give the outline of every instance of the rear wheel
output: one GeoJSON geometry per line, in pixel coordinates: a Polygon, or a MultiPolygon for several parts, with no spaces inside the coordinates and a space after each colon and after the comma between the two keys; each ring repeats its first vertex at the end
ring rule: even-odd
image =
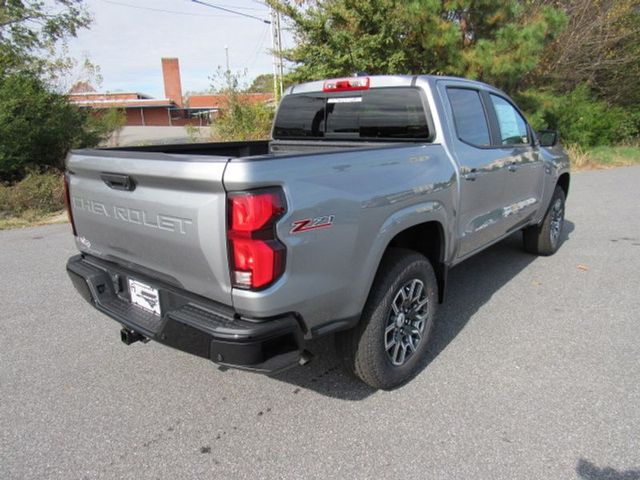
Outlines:
{"type": "Polygon", "coordinates": [[[427,351],[427,345],[433,325],[437,302],[437,286],[435,274],[430,263],[424,256],[410,250],[392,249],[385,256],[367,301],[359,324],[353,329],[338,334],[336,338],[337,347],[347,369],[373,388],[390,389],[396,387],[414,376],[423,361],[427,351]]]}
{"type": "Polygon", "coordinates": [[[541,224],[538,226],[529,227],[523,230],[523,238],[525,250],[533,254],[546,256],[554,254],[558,249],[562,241],[562,230],[564,225],[565,203],[565,194],[560,186],[556,186],[550,205],[541,224]]]}

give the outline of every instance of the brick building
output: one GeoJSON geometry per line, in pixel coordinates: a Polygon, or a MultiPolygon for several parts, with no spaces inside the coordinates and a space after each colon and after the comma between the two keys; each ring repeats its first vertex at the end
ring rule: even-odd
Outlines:
{"type": "MultiPolygon", "coordinates": [[[[202,126],[210,124],[217,113],[224,108],[224,96],[212,94],[195,95],[188,97],[183,97],[178,58],[162,58],[162,64],[165,98],[159,100],[138,92],[95,92],[91,86],[84,82],[77,83],[68,95],[70,102],[81,107],[98,111],[109,108],[119,108],[126,112],[126,126],[183,126],[187,125],[202,126]]],[[[249,93],[243,95],[252,102],[273,103],[273,95],[265,93],[249,93]]]]}

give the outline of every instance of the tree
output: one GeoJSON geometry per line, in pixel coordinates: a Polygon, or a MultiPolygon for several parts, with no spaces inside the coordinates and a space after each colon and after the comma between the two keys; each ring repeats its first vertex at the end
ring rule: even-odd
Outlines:
{"type": "Polygon", "coordinates": [[[586,84],[602,98],[611,103],[622,105],[637,106],[640,101],[640,0],[535,0],[529,4],[532,12],[551,5],[564,11],[569,19],[567,27],[546,50],[537,72],[539,78],[536,83],[541,84],[553,84],[556,90],[569,92],[581,84],[586,84]]]}
{"type": "Polygon", "coordinates": [[[522,2],[511,0],[324,0],[308,1],[301,7],[291,0],[267,0],[286,17],[295,36],[297,45],[283,53],[285,59],[293,63],[292,80],[299,81],[349,75],[359,71],[375,74],[420,73],[460,75],[486,81],[510,91],[516,90],[539,64],[546,46],[555,39],[566,23],[566,18],[562,11],[549,5],[542,6],[533,12],[525,8],[522,2]]]}
{"type": "Polygon", "coordinates": [[[583,147],[588,147],[602,145],[611,145],[633,141],[638,135],[639,118],[620,106],[612,105],[605,101],[594,96],[592,90],[585,84],[581,84],[567,93],[559,94],[547,89],[530,89],[522,92],[517,95],[518,104],[528,113],[527,117],[534,128],[539,129],[550,128],[559,131],[563,144],[578,144],[583,147]]]}
{"type": "Polygon", "coordinates": [[[91,18],[82,4],[82,0],[50,0],[46,3],[41,0],[0,0],[0,76],[27,69],[41,75],[56,67],[56,63],[51,61],[52,54],[55,46],[69,36],[75,36],[80,28],[85,28],[90,24],[91,18]]]}
{"type": "Polygon", "coordinates": [[[212,77],[212,89],[222,95],[223,101],[220,106],[220,111],[213,121],[212,128],[212,135],[216,140],[223,141],[257,140],[269,138],[274,114],[274,106],[258,102],[241,89],[240,85],[244,83],[242,74],[226,71],[219,67],[212,77]]]}
{"type": "Polygon", "coordinates": [[[69,147],[82,147],[96,144],[101,138],[99,129],[87,128],[87,115],[68,103],[64,96],[49,91],[42,80],[27,73],[20,73],[0,78],[0,178],[7,180],[20,179],[28,169],[39,167],[63,168],[63,161],[69,147]]]}
{"type": "Polygon", "coordinates": [[[251,84],[247,89],[246,92],[253,93],[272,93],[274,90],[274,78],[273,74],[261,74],[254,78],[251,84]]]}
{"type": "Polygon", "coordinates": [[[68,103],[66,97],[49,90],[43,81],[27,73],[21,73],[0,77],[0,180],[18,180],[28,171],[34,169],[51,168],[62,170],[65,156],[69,148],[82,148],[94,146],[109,137],[113,131],[119,130],[123,126],[125,118],[121,110],[108,110],[97,117],[68,103]]]}
{"type": "MultiPolygon", "coordinates": [[[[0,0],[0,181],[15,181],[23,177],[29,169],[63,168],[64,157],[69,149],[94,146],[122,126],[122,113],[116,111],[94,116],[70,104],[65,96],[55,91],[53,81],[74,66],[74,62],[65,57],[55,56],[55,52],[68,36],[75,36],[79,29],[87,27],[91,19],[79,0],[0,0]]],[[[92,65],[85,63],[85,69],[92,65]]]]}
{"type": "MultiPolygon", "coordinates": [[[[273,74],[261,74],[254,78],[254,79],[250,85],[244,92],[251,93],[274,93],[274,78],[273,74]]],[[[283,86],[284,90],[292,84],[285,79],[283,86]]]]}

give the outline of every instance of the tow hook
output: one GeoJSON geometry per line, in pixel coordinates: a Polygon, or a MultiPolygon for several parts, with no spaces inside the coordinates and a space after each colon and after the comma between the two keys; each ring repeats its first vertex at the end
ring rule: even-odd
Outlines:
{"type": "Polygon", "coordinates": [[[145,343],[150,340],[139,333],[133,330],[126,328],[122,328],[120,332],[121,340],[125,345],[130,345],[138,341],[145,343]]]}

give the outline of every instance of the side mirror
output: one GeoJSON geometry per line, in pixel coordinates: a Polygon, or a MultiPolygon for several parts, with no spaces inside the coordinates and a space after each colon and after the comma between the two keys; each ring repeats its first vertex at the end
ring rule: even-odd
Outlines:
{"type": "Polygon", "coordinates": [[[537,132],[539,140],[541,146],[546,147],[551,147],[555,146],[558,142],[559,138],[559,133],[555,130],[541,130],[537,132]]]}

